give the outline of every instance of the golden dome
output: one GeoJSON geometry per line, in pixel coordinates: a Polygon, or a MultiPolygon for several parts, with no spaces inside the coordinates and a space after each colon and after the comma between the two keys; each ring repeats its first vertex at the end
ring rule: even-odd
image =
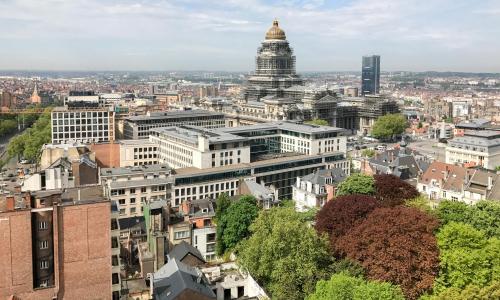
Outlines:
{"type": "Polygon", "coordinates": [[[266,40],[276,39],[277,40],[286,40],[285,32],[278,26],[278,21],[274,19],[272,27],[267,31],[266,36],[266,40]]]}

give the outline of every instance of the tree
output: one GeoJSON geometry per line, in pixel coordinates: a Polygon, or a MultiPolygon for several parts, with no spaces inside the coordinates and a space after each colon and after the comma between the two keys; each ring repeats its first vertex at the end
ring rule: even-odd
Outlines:
{"type": "Polygon", "coordinates": [[[405,300],[400,288],[391,284],[386,282],[366,281],[363,279],[358,277],[354,277],[344,273],[340,273],[338,274],[334,274],[328,281],[322,280],[317,283],[315,292],[307,297],[307,300],[373,300],[377,299],[392,300],[405,300]]]}
{"type": "Polygon", "coordinates": [[[350,230],[338,240],[337,247],[339,252],[349,258],[357,261],[364,267],[368,279],[392,282],[394,284],[400,285],[407,299],[415,299],[421,294],[431,288],[438,271],[438,248],[433,232],[438,226],[438,220],[414,208],[399,206],[390,208],[377,208],[366,216],[365,220],[350,230]]]}
{"type": "Polygon", "coordinates": [[[220,219],[223,214],[231,204],[231,201],[228,196],[227,193],[221,193],[217,198],[216,202],[215,219],[218,220],[220,219]]]}
{"type": "Polygon", "coordinates": [[[372,131],[372,135],[377,138],[384,139],[388,139],[393,140],[395,136],[403,133],[408,126],[407,120],[405,119],[403,115],[399,114],[388,114],[378,118],[373,127],[372,131]]]}
{"type": "Polygon", "coordinates": [[[374,184],[374,179],[373,177],[361,174],[354,174],[349,176],[346,180],[340,183],[337,189],[337,196],[347,195],[354,194],[358,194],[373,195],[375,191],[374,184]]]}
{"type": "Polygon", "coordinates": [[[405,201],[405,206],[410,207],[416,208],[428,214],[436,215],[436,213],[431,204],[431,203],[427,197],[422,195],[420,195],[416,197],[405,201]]]}
{"type": "Polygon", "coordinates": [[[441,221],[443,225],[445,225],[451,222],[463,222],[471,225],[476,229],[484,231],[487,237],[493,237],[495,236],[500,237],[500,203],[495,201],[488,201],[486,200],[480,201],[474,205],[468,205],[462,202],[444,200],[440,203],[436,210],[436,214],[441,221]]]}
{"type": "Polygon", "coordinates": [[[377,207],[377,200],[371,196],[356,194],[352,195],[340,196],[331,201],[327,202],[321,209],[316,216],[316,223],[315,227],[319,234],[326,233],[328,236],[331,250],[335,252],[335,246],[338,239],[343,236],[346,232],[365,219],[366,215],[372,211],[377,207]]]}
{"type": "Polygon", "coordinates": [[[472,225],[454,222],[450,222],[442,228],[437,235],[438,243],[440,250],[440,274],[436,281],[436,291],[440,292],[447,288],[452,287],[462,289],[469,285],[475,285],[479,287],[483,287],[500,278],[500,240],[495,237],[488,239],[485,232],[475,229],[472,225]]]}
{"type": "Polygon", "coordinates": [[[13,137],[10,141],[7,147],[7,152],[10,158],[11,157],[15,157],[19,158],[23,153],[26,145],[26,136],[22,135],[18,135],[18,136],[13,137]]]}
{"type": "Polygon", "coordinates": [[[442,290],[439,294],[422,297],[422,300],[447,300],[451,299],[458,300],[483,300],[500,299],[500,280],[496,280],[491,282],[491,283],[484,287],[480,287],[475,285],[469,285],[463,289],[453,287],[442,290]]]}
{"type": "Polygon", "coordinates": [[[273,299],[303,299],[308,294],[312,293],[318,279],[327,278],[328,268],[331,264],[326,238],[320,237],[315,232],[293,207],[276,207],[261,212],[255,221],[250,227],[251,236],[237,246],[238,261],[259,283],[263,284],[270,293],[273,299]]]}
{"type": "Polygon", "coordinates": [[[233,249],[238,243],[249,235],[249,227],[256,217],[257,217],[259,209],[257,205],[256,200],[253,196],[246,195],[241,197],[240,199],[230,204],[226,211],[221,216],[217,224],[217,229],[216,233],[217,237],[217,242],[216,247],[217,255],[221,255],[228,250],[233,249]]]}
{"type": "Polygon", "coordinates": [[[308,124],[324,126],[329,126],[329,124],[327,120],[320,119],[316,118],[317,119],[314,119],[310,121],[307,121],[304,123],[308,124]]]}
{"type": "Polygon", "coordinates": [[[364,149],[361,151],[361,155],[364,157],[370,158],[374,157],[376,153],[375,150],[371,149],[364,149]]]}
{"type": "Polygon", "coordinates": [[[382,206],[394,206],[403,204],[405,200],[411,199],[416,197],[420,195],[416,188],[410,184],[391,174],[385,174],[381,175],[374,175],[375,185],[375,196],[382,206]]]}
{"type": "Polygon", "coordinates": [[[423,123],[420,121],[419,120],[417,127],[417,129],[421,129],[423,127],[423,123]]]}

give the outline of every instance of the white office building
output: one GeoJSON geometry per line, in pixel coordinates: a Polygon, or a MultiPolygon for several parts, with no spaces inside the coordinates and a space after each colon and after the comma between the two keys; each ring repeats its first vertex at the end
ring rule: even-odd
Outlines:
{"type": "Polygon", "coordinates": [[[493,170],[500,165],[500,131],[488,130],[466,130],[463,136],[456,137],[449,141],[446,150],[446,163],[453,164],[464,164],[473,163],[484,168],[493,170]]]}
{"type": "Polygon", "coordinates": [[[51,114],[52,144],[66,144],[78,142],[81,143],[86,143],[109,142],[115,140],[115,129],[114,112],[107,108],[99,107],[55,107],[51,114]]]}

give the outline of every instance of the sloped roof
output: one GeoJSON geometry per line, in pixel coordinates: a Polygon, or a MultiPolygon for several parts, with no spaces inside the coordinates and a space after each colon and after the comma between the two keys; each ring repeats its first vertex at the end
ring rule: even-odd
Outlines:
{"type": "Polygon", "coordinates": [[[311,182],[313,184],[317,184],[321,186],[325,186],[326,178],[332,178],[332,182],[335,183],[339,183],[345,180],[347,176],[342,169],[336,168],[332,168],[334,169],[322,169],[310,174],[303,177],[302,180],[303,181],[311,182]]]}
{"type": "Polygon", "coordinates": [[[175,259],[179,260],[177,261],[181,261],[189,254],[190,254],[196,257],[202,261],[205,262],[205,261],[202,255],[199,250],[191,245],[184,241],[182,241],[182,242],[174,246],[172,250],[168,253],[168,257],[170,260],[175,259]]]}
{"type": "Polygon", "coordinates": [[[153,274],[153,293],[154,299],[165,300],[176,299],[181,293],[187,289],[189,289],[206,297],[215,299],[216,295],[214,293],[208,286],[208,282],[202,272],[196,268],[191,267],[183,263],[176,259],[171,259],[168,263],[163,266],[153,274]]]}

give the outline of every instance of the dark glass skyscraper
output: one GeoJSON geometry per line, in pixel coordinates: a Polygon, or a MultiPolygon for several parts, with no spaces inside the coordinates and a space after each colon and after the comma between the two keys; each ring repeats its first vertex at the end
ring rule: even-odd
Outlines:
{"type": "Polygon", "coordinates": [[[379,94],[380,84],[380,55],[373,55],[371,56],[363,56],[362,59],[362,90],[361,88],[362,95],[372,95],[379,94]]]}

